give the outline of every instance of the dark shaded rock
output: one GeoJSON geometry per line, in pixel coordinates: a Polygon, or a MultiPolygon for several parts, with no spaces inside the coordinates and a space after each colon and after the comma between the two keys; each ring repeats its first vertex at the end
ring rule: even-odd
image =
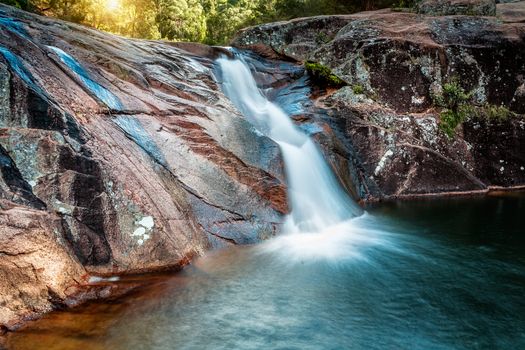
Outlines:
{"type": "Polygon", "coordinates": [[[496,16],[496,0],[423,0],[416,5],[417,13],[434,16],[455,15],[486,16],[496,16]]]}
{"type": "Polygon", "coordinates": [[[457,79],[466,91],[472,93],[471,105],[503,106],[519,114],[524,113],[525,41],[525,26],[518,17],[512,17],[506,7],[525,9],[525,2],[510,4],[499,4],[498,8],[504,19],[470,16],[454,16],[432,17],[386,10],[343,16],[322,16],[261,25],[240,31],[232,42],[235,47],[260,51],[266,56],[269,49],[277,56],[282,56],[302,62],[313,61],[327,66],[349,85],[340,89],[312,92],[314,103],[295,118],[299,126],[308,128],[321,146],[326,156],[349,191],[364,199],[395,198],[449,193],[482,192],[493,186],[521,186],[525,184],[525,174],[517,169],[523,168],[523,116],[518,115],[500,123],[490,122],[488,114],[480,117],[487,122],[470,121],[457,129],[454,138],[447,137],[440,129],[440,108],[435,105],[435,100],[442,92],[444,84],[457,79]],[[501,175],[499,163],[503,158],[509,171],[501,175]]]}
{"type": "Polygon", "coordinates": [[[4,147],[0,145],[0,173],[2,177],[2,181],[0,183],[0,196],[5,199],[41,210],[46,209],[46,205],[33,194],[31,186],[26,182],[20,172],[17,168],[16,165],[10,157],[4,147]]]}
{"type": "Polygon", "coordinates": [[[464,124],[464,138],[466,142],[472,146],[472,155],[474,159],[475,168],[473,172],[480,179],[485,182],[500,186],[515,186],[523,184],[525,169],[525,119],[513,119],[502,121],[489,121],[482,119],[475,119],[464,124]]]}

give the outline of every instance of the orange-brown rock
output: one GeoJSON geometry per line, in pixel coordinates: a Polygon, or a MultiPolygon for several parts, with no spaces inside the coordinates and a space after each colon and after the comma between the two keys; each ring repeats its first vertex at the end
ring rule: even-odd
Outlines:
{"type": "Polygon", "coordinates": [[[30,14],[0,4],[0,197],[5,203],[0,212],[0,326],[11,328],[24,318],[31,317],[68,301],[68,292],[78,293],[86,283],[83,274],[111,275],[178,268],[210,248],[240,243],[252,243],[274,235],[287,209],[283,169],[277,145],[255,131],[223,95],[215,82],[213,59],[228,51],[197,44],[177,44],[126,39],[69,23],[30,14]]]}

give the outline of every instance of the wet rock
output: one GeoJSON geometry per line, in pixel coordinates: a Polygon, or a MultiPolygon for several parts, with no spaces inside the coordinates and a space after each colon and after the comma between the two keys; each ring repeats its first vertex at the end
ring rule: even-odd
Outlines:
{"type": "Polygon", "coordinates": [[[215,81],[213,59],[229,51],[197,44],[178,44],[124,39],[83,27],[29,14],[0,4],[0,197],[5,203],[0,213],[6,220],[0,220],[0,272],[2,280],[0,294],[9,300],[0,305],[9,311],[1,312],[0,325],[11,325],[21,320],[70,303],[68,292],[83,290],[80,275],[87,273],[108,274],[126,274],[179,268],[210,248],[231,244],[256,242],[274,235],[288,210],[282,163],[277,145],[255,131],[222,94],[215,81]],[[10,229],[11,222],[27,217],[33,226],[23,232],[10,229]],[[23,264],[16,262],[12,251],[23,252],[23,264]],[[28,287],[28,292],[18,290],[17,284],[28,287]],[[37,275],[26,266],[36,266],[37,275]],[[55,269],[56,277],[49,274],[48,269],[55,269]]]}

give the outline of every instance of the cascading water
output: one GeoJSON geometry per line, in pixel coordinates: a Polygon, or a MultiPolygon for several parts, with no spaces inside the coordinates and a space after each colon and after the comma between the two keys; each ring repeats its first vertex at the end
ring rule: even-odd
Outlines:
{"type": "Polygon", "coordinates": [[[288,196],[291,207],[291,212],[288,216],[284,228],[286,233],[294,233],[321,232],[345,222],[352,218],[361,215],[363,211],[349,196],[339,183],[314,142],[298,128],[293,123],[283,110],[266,98],[258,88],[250,70],[242,58],[232,60],[224,57],[217,60],[222,76],[222,88],[224,92],[239,110],[258,130],[276,142],[280,147],[284,160],[288,186],[288,196]]]}

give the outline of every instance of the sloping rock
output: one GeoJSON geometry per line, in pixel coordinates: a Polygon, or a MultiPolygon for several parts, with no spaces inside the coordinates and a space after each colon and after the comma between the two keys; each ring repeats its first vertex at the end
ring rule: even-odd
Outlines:
{"type": "Polygon", "coordinates": [[[50,311],[68,297],[68,287],[82,282],[82,276],[86,273],[84,268],[71,252],[69,244],[61,235],[61,221],[59,217],[44,211],[10,206],[4,202],[0,214],[0,223],[2,230],[0,237],[0,323],[3,327],[11,327],[20,317],[31,316],[36,313],[50,311]]]}
{"type": "Polygon", "coordinates": [[[0,319],[0,325],[12,327],[23,318],[49,309],[64,300],[68,285],[81,285],[80,274],[118,274],[177,268],[211,248],[240,243],[252,243],[274,235],[287,208],[282,161],[276,144],[255,131],[223,95],[215,82],[213,60],[226,51],[196,44],[179,44],[125,39],[80,26],[22,12],[0,4],[0,197],[9,204],[0,213],[7,218],[24,214],[32,224],[24,232],[10,228],[10,219],[0,221],[0,242],[11,242],[10,251],[0,248],[0,285],[14,287],[0,290],[9,300],[0,306],[9,309],[0,319]],[[36,284],[27,298],[16,290],[17,280],[36,284]],[[19,250],[25,266],[36,266],[38,276],[30,269],[16,268],[19,250]],[[10,240],[22,235],[28,239],[10,240]]]}
{"type": "Polygon", "coordinates": [[[311,135],[317,139],[340,178],[359,198],[378,199],[467,192],[485,192],[492,186],[525,186],[525,120],[519,114],[525,113],[524,87],[525,67],[525,25],[516,17],[510,16],[507,7],[525,9],[525,2],[510,4],[498,4],[498,11],[504,19],[470,16],[450,16],[436,17],[385,10],[341,16],[322,16],[261,25],[240,31],[231,44],[239,48],[250,49],[271,58],[280,57],[300,62],[313,61],[327,67],[349,85],[336,91],[322,89],[312,96],[316,110],[304,117],[304,111],[295,118],[299,124],[316,122],[318,130],[311,135]],[[455,80],[473,95],[471,103],[482,106],[504,106],[519,115],[504,120],[481,115],[466,122],[457,129],[454,137],[448,137],[440,128],[440,108],[435,105],[436,97],[443,93],[443,85],[455,80]]]}

